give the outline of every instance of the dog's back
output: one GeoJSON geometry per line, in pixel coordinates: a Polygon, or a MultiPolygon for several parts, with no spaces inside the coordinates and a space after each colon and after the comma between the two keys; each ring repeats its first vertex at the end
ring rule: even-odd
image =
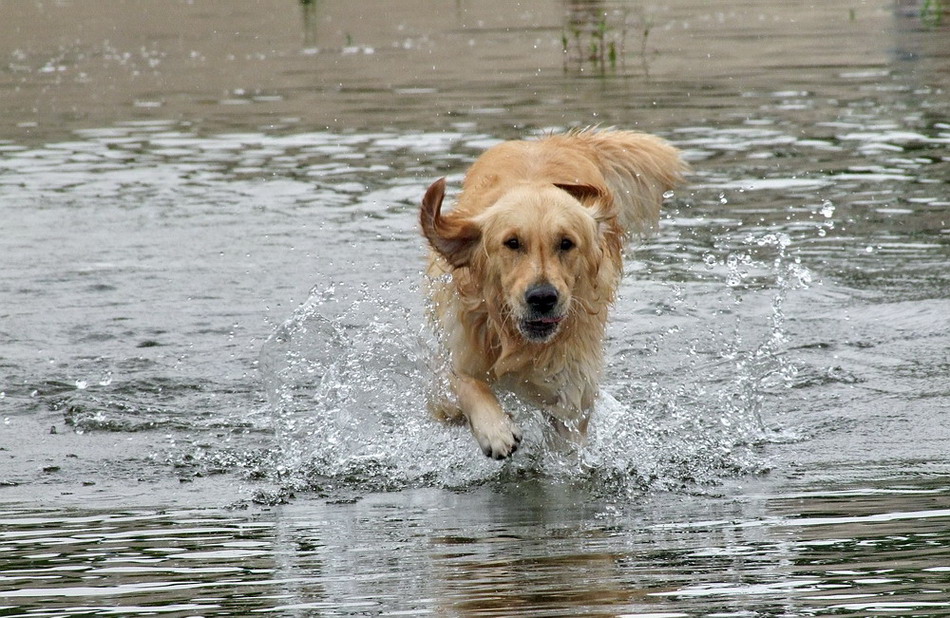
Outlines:
{"type": "Polygon", "coordinates": [[[472,216],[488,207],[516,184],[528,182],[586,185],[610,196],[617,220],[624,234],[647,234],[654,229],[658,221],[663,194],[682,182],[682,175],[687,169],[677,150],[662,139],[651,135],[630,131],[588,129],[560,135],[551,135],[536,140],[502,142],[483,153],[466,174],[457,210],[472,216]]]}

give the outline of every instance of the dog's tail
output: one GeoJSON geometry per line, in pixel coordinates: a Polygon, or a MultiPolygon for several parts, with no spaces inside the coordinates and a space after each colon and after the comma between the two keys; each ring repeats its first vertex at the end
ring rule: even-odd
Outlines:
{"type": "Polygon", "coordinates": [[[583,129],[561,137],[584,149],[600,170],[614,199],[619,223],[627,236],[633,234],[646,235],[655,230],[659,220],[660,209],[666,193],[683,182],[683,175],[689,169],[677,149],[661,138],[639,132],[607,129],[583,129]]]}

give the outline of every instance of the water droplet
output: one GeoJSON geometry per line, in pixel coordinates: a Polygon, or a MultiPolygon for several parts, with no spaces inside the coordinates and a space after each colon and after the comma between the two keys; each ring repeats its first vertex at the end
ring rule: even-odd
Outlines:
{"type": "Polygon", "coordinates": [[[77,389],[81,390],[85,390],[88,386],[88,382],[84,380],[76,380],[75,385],[77,389]]]}
{"type": "Polygon", "coordinates": [[[826,200],[822,203],[821,208],[819,211],[825,218],[831,218],[834,214],[835,210],[835,206],[831,202],[826,200]]]}
{"type": "Polygon", "coordinates": [[[667,191],[663,193],[662,197],[665,199],[671,199],[676,194],[672,191],[667,191]]]}

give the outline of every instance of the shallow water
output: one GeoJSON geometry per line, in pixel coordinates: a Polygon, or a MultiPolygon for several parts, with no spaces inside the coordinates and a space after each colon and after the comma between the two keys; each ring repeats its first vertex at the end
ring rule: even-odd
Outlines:
{"type": "Polygon", "coordinates": [[[950,179],[947,29],[888,3],[796,7],[777,2],[608,4],[603,43],[620,51],[616,64],[584,53],[597,38],[588,4],[459,2],[446,9],[400,0],[381,12],[343,1],[178,4],[159,11],[150,3],[17,3],[0,26],[0,381],[0,615],[643,615],[950,615],[950,334],[950,179]],[[572,456],[548,445],[537,412],[508,401],[527,433],[524,450],[504,465],[483,458],[464,428],[438,426],[423,413],[435,338],[425,328],[418,290],[423,251],[414,214],[426,185],[443,174],[454,187],[478,152],[499,140],[594,123],[648,130],[674,141],[695,169],[689,184],[670,199],[659,233],[632,251],[607,341],[608,370],[587,449],[572,456]]]}

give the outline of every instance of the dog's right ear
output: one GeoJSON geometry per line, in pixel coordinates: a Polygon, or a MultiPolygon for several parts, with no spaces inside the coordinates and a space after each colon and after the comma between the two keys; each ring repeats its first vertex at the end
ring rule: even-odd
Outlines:
{"type": "Polygon", "coordinates": [[[420,215],[420,221],[423,233],[434,250],[447,260],[449,264],[455,268],[467,266],[470,262],[481,235],[479,227],[471,221],[450,215],[443,217],[441,211],[445,190],[445,179],[441,178],[430,186],[423,197],[420,215]]]}

